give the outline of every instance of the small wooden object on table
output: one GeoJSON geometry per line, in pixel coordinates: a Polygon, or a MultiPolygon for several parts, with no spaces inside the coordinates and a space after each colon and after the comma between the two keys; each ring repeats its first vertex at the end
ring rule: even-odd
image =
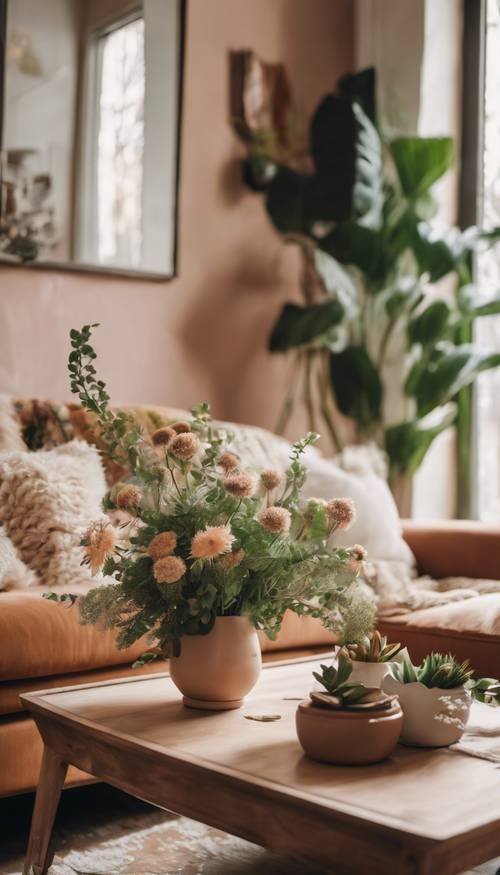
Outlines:
{"type": "Polygon", "coordinates": [[[447,749],[417,749],[399,746],[389,760],[372,766],[354,767],[326,766],[305,758],[295,733],[296,698],[306,698],[312,685],[311,671],[319,669],[320,658],[308,658],[265,665],[259,683],[240,711],[204,712],[186,708],[168,675],[156,675],[27,694],[20,698],[32,713],[44,741],[45,749],[24,872],[44,875],[50,864],[50,841],[54,817],[69,763],[134,796],[264,846],[273,851],[315,860],[329,872],[429,875],[453,875],[500,854],[500,771],[493,763],[447,749]],[[280,713],[280,720],[262,723],[245,717],[280,713]]]}

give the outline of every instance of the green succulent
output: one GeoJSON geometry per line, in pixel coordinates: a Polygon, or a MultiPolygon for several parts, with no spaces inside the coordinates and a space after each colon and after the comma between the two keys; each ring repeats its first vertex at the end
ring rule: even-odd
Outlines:
{"type": "Polygon", "coordinates": [[[466,687],[474,699],[480,702],[491,705],[500,706],[500,681],[493,678],[484,678],[480,679],[467,681],[466,687]]]}
{"type": "Polygon", "coordinates": [[[346,655],[340,652],[338,658],[338,664],[337,669],[333,666],[320,665],[321,673],[317,672],[313,672],[313,676],[325,689],[329,695],[333,696],[340,701],[343,706],[356,703],[365,697],[369,691],[363,684],[355,682],[349,682],[348,679],[352,672],[352,663],[346,655]]]}
{"type": "Polygon", "coordinates": [[[404,684],[418,682],[429,688],[452,689],[465,685],[472,677],[473,671],[468,660],[459,663],[451,653],[443,654],[432,652],[423,661],[419,666],[414,666],[408,659],[399,664],[395,664],[393,668],[394,675],[398,681],[404,684]]]}
{"type": "Polygon", "coordinates": [[[397,643],[387,644],[387,636],[381,636],[379,631],[377,630],[372,633],[364,637],[361,642],[345,644],[343,648],[349,658],[356,661],[375,663],[384,663],[392,660],[401,649],[401,644],[397,643]]]}

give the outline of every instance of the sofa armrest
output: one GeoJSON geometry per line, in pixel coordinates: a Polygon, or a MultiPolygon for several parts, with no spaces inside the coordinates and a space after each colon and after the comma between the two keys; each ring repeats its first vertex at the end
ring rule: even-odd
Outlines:
{"type": "Polygon", "coordinates": [[[476,521],[454,520],[420,521],[402,520],[403,536],[415,555],[419,573],[423,575],[427,574],[436,579],[452,576],[500,580],[500,528],[476,521]]]}

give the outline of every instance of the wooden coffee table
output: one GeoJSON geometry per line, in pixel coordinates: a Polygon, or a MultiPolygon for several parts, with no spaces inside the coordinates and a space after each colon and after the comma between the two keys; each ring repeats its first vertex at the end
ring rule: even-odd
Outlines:
{"type": "Polygon", "coordinates": [[[295,735],[296,698],[306,698],[312,684],[311,673],[322,661],[316,657],[265,665],[260,681],[240,711],[202,712],[185,708],[169,676],[163,674],[32,693],[20,697],[37,722],[45,747],[24,872],[42,875],[50,864],[49,848],[54,818],[68,765],[73,765],[141,799],[264,846],[273,851],[315,860],[329,872],[441,875],[461,872],[500,853],[500,770],[492,763],[446,749],[433,750],[398,747],[390,759],[374,766],[346,767],[321,765],[305,758],[295,735]],[[280,714],[282,719],[271,723],[248,720],[245,715],[280,714]]]}

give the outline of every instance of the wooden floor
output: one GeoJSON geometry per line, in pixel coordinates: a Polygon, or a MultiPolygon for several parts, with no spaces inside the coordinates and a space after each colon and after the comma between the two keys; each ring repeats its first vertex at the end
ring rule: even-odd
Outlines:
{"type": "MultiPolygon", "coordinates": [[[[63,859],[69,850],[85,854],[86,848],[97,848],[101,842],[103,847],[135,830],[142,835],[150,834],[158,834],[158,827],[166,822],[175,827],[175,818],[103,784],[64,791],[56,826],[56,840],[59,853],[63,859]]],[[[168,862],[170,847],[162,854],[163,864],[158,867],[158,859],[153,871],[168,875],[236,875],[250,875],[254,872],[259,875],[308,875],[302,864],[274,858],[249,845],[250,853],[241,854],[242,844],[236,845],[235,863],[231,863],[232,840],[222,841],[225,861],[222,870],[218,863],[215,869],[211,867],[210,854],[200,856],[199,864],[193,865],[191,836],[185,864],[176,857],[173,869],[168,862]]],[[[34,797],[27,795],[0,801],[0,875],[16,875],[21,871],[34,797]]],[[[113,871],[146,875],[145,870],[140,868],[141,848],[135,847],[135,861],[123,867],[119,864],[113,871]]],[[[466,875],[495,875],[500,872],[500,858],[471,871],[466,875]]],[[[155,851],[150,838],[148,847],[144,846],[144,855],[149,859],[146,872],[151,873],[151,856],[155,851]]],[[[203,845],[203,836],[192,823],[196,840],[203,845]]],[[[176,854],[183,854],[176,832],[176,854]]],[[[208,841],[213,856],[214,838],[211,834],[208,841]]],[[[311,869],[311,875],[316,875],[318,869],[311,869]]]]}

